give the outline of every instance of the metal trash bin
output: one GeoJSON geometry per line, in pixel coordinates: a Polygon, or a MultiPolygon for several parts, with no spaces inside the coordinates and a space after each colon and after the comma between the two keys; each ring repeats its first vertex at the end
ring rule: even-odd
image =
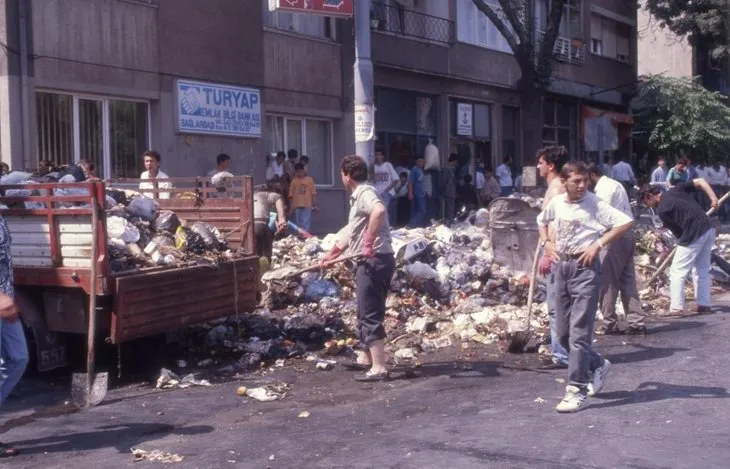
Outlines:
{"type": "Polygon", "coordinates": [[[527,273],[531,272],[533,258],[539,239],[537,220],[540,210],[532,207],[525,201],[515,198],[496,198],[489,206],[489,224],[491,232],[493,255],[496,262],[509,268],[514,272],[522,272],[527,273]]]}

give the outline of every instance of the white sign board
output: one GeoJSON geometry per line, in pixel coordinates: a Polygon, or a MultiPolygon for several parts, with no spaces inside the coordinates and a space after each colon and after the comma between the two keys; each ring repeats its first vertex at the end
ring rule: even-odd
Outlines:
{"type": "Polygon", "coordinates": [[[457,135],[462,136],[473,136],[473,109],[471,104],[465,103],[457,103],[457,135]]]}
{"type": "Polygon", "coordinates": [[[260,90],[256,89],[183,80],[176,80],[176,101],[177,113],[176,131],[183,133],[188,133],[243,137],[262,137],[260,90]]]}
{"type": "Polygon", "coordinates": [[[357,143],[370,141],[374,135],[374,105],[355,105],[354,108],[355,130],[355,140],[357,143]]]}

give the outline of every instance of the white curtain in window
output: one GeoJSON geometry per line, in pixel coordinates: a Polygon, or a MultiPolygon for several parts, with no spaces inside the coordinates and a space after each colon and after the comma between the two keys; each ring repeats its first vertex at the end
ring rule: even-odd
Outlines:
{"type": "Polygon", "coordinates": [[[276,153],[279,151],[286,151],[284,139],[283,117],[277,116],[267,116],[266,119],[267,134],[266,138],[267,142],[267,149],[269,153],[276,153]]]}
{"type": "Polygon", "coordinates": [[[314,179],[316,184],[332,184],[332,160],[330,134],[331,136],[330,122],[319,120],[306,120],[306,138],[307,146],[306,151],[302,153],[310,157],[309,169],[309,173],[314,179]]]}
{"type": "Polygon", "coordinates": [[[303,148],[303,139],[302,122],[301,120],[287,119],[286,122],[287,135],[286,136],[286,147],[284,151],[288,152],[288,150],[293,149],[297,150],[301,156],[303,148]]]}

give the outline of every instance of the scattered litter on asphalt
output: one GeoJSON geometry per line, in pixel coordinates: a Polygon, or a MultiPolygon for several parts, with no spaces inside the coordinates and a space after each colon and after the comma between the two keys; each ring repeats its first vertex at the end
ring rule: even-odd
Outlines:
{"type": "Polygon", "coordinates": [[[298,418],[306,418],[310,417],[311,413],[310,411],[303,411],[299,413],[298,418]]]}
{"type": "Polygon", "coordinates": [[[178,463],[184,461],[184,456],[158,450],[148,451],[136,448],[132,448],[131,451],[134,457],[135,462],[144,461],[167,463],[178,463]]]}
{"type": "Polygon", "coordinates": [[[193,386],[211,386],[210,381],[197,379],[192,373],[181,378],[173,372],[167,369],[163,368],[156,383],[156,388],[161,389],[166,389],[177,388],[184,389],[193,386]]]}
{"type": "Polygon", "coordinates": [[[261,402],[269,402],[282,399],[286,397],[290,386],[285,383],[275,383],[267,386],[255,388],[250,388],[246,390],[246,395],[261,402]]]}
{"type": "Polygon", "coordinates": [[[247,395],[248,388],[244,386],[239,386],[236,391],[237,395],[242,397],[247,395]]]}
{"type": "Polygon", "coordinates": [[[328,371],[333,370],[337,362],[333,360],[318,360],[316,363],[316,369],[324,371],[328,371]]]}
{"type": "Polygon", "coordinates": [[[537,397],[534,401],[535,403],[539,403],[540,404],[545,402],[545,399],[541,398],[542,397],[537,397]]]}

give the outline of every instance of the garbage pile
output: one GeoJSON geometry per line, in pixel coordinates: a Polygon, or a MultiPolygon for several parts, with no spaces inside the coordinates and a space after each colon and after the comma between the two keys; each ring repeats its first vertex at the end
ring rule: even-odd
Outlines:
{"type": "MultiPolygon", "coordinates": [[[[451,226],[437,225],[422,229],[393,231],[394,247],[398,263],[387,302],[386,330],[394,347],[411,349],[415,352],[446,347],[457,341],[474,341],[487,344],[506,338],[509,333],[525,328],[526,306],[530,277],[524,272],[512,272],[494,262],[488,223],[488,211],[482,209],[464,221],[451,226]]],[[[347,265],[337,265],[322,271],[310,272],[289,280],[269,282],[273,301],[270,309],[282,311],[289,317],[339,318],[344,326],[342,333],[352,335],[356,329],[357,307],[355,300],[354,268],[347,265]]],[[[272,268],[302,268],[317,263],[319,259],[335,243],[331,234],[323,239],[313,238],[303,241],[294,236],[275,242],[272,268]]],[[[546,309],[537,304],[532,316],[536,326],[547,324],[546,309]]],[[[537,303],[543,302],[545,297],[544,285],[538,284],[535,298],[537,303]]],[[[411,357],[411,351],[399,352],[404,358],[411,357]]]]}
{"type": "Polygon", "coordinates": [[[159,205],[155,200],[131,191],[107,190],[107,201],[106,220],[111,269],[116,272],[143,267],[166,266],[177,266],[189,263],[208,263],[233,258],[234,254],[228,247],[219,230],[209,223],[198,221],[187,223],[170,210],[160,210],[159,205]]]}

